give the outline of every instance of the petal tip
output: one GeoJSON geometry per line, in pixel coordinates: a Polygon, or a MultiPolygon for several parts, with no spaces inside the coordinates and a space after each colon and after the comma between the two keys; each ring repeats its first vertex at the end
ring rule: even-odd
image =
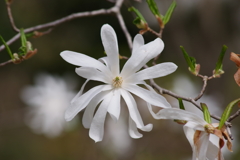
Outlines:
{"type": "Polygon", "coordinates": [[[65,120],[67,121],[71,121],[74,117],[67,111],[65,113],[65,120]]]}

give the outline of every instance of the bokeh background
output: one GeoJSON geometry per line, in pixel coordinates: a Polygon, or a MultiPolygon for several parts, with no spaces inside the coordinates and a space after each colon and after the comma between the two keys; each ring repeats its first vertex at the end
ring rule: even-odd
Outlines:
{"type": "MultiPolygon", "coordinates": [[[[96,143],[88,136],[88,130],[83,127],[81,123],[82,112],[79,116],[78,123],[72,128],[62,132],[58,137],[49,138],[42,134],[36,134],[25,124],[26,114],[29,107],[21,98],[22,90],[27,86],[36,85],[36,76],[42,73],[62,77],[70,77],[71,81],[69,86],[74,86],[74,92],[78,91],[85,80],[74,73],[75,66],[66,63],[59,55],[62,50],[70,50],[80,52],[96,58],[104,56],[100,35],[100,29],[103,24],[107,23],[111,25],[117,33],[121,55],[129,56],[130,52],[124,35],[116,18],[112,15],[76,19],[54,28],[52,32],[39,38],[33,38],[29,39],[38,52],[34,57],[17,65],[11,64],[0,68],[0,160],[24,160],[28,159],[41,160],[136,160],[183,160],[191,158],[191,148],[186,139],[181,126],[171,121],[163,121],[155,120],[151,117],[142,101],[138,101],[140,111],[145,123],[153,123],[154,127],[150,133],[143,133],[143,139],[131,139],[123,130],[127,131],[127,116],[123,108],[121,121],[116,124],[112,124],[112,120],[108,117],[104,138],[102,142],[96,143]]],[[[201,79],[195,77],[188,72],[187,67],[179,46],[183,45],[189,54],[195,57],[201,65],[200,74],[211,75],[222,47],[225,43],[229,47],[223,62],[225,74],[220,78],[209,81],[205,96],[199,102],[206,102],[213,114],[220,115],[229,102],[239,97],[240,91],[233,78],[236,68],[235,64],[229,60],[230,52],[240,53],[240,0],[177,0],[177,6],[170,21],[166,26],[163,33],[163,39],[165,43],[165,48],[158,62],[174,62],[179,66],[178,70],[171,75],[155,80],[161,86],[187,96],[197,96],[202,86],[201,79]]],[[[18,28],[25,28],[46,23],[74,13],[112,7],[113,3],[103,0],[90,0],[86,1],[72,0],[13,0],[12,9],[14,19],[18,28]]],[[[126,1],[121,10],[128,29],[132,37],[138,33],[138,29],[131,22],[136,16],[126,10],[132,5],[139,9],[152,28],[158,30],[157,22],[148,8],[146,2],[126,1]]],[[[16,34],[12,29],[8,19],[6,7],[4,1],[0,1],[0,33],[6,41],[16,34]]],[[[238,159],[240,155],[240,149],[238,143],[240,118],[233,120],[233,132],[234,140],[233,153],[224,153],[228,159],[238,159]]],[[[161,13],[165,13],[171,2],[170,0],[158,0],[157,2],[161,13]]],[[[4,62],[10,58],[5,50],[0,53],[0,61],[4,62]]],[[[17,51],[20,46],[20,40],[10,46],[12,51],[17,51]]],[[[146,33],[144,37],[147,43],[155,38],[151,33],[146,33]]],[[[167,96],[173,106],[177,106],[177,101],[167,96]]],[[[94,86],[97,82],[92,82],[87,85],[86,90],[94,86]]],[[[189,109],[195,110],[191,104],[185,103],[189,109]]]]}

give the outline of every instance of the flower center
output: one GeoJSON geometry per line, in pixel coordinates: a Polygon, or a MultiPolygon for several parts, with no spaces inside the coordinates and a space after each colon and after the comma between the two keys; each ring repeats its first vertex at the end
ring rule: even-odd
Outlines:
{"type": "Polygon", "coordinates": [[[117,76],[117,77],[114,78],[113,81],[112,85],[116,88],[121,87],[123,81],[122,77],[117,76]]]}
{"type": "Polygon", "coordinates": [[[210,124],[208,124],[204,126],[205,130],[207,133],[211,133],[214,134],[215,128],[210,124]]]}

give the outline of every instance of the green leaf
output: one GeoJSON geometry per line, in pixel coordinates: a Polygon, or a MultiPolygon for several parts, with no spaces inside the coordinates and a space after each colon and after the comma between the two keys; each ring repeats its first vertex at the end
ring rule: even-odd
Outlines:
{"type": "Polygon", "coordinates": [[[21,47],[19,49],[19,55],[23,56],[24,55],[27,53],[27,40],[25,35],[24,30],[23,28],[20,29],[21,43],[21,47]]]}
{"type": "Polygon", "coordinates": [[[196,59],[192,57],[191,58],[185,50],[183,46],[180,46],[181,49],[183,53],[185,59],[191,71],[194,72],[195,70],[196,59]]]}
{"type": "Polygon", "coordinates": [[[26,43],[27,43],[26,37],[24,31],[24,29],[22,27],[20,30],[21,42],[22,46],[26,47],[26,43]]]}
{"type": "Polygon", "coordinates": [[[9,47],[1,35],[0,38],[0,39],[5,47],[8,53],[12,60],[14,60],[14,57],[9,47]]]}
{"type": "Polygon", "coordinates": [[[225,45],[223,45],[222,49],[217,62],[216,65],[215,70],[215,74],[223,74],[224,73],[222,69],[223,64],[222,63],[224,56],[228,47],[225,45]]]}
{"type": "Polygon", "coordinates": [[[143,21],[146,23],[148,23],[146,21],[140,12],[134,7],[130,7],[129,9],[128,7],[128,11],[132,11],[135,12],[135,13],[137,16],[138,17],[143,21]]]}
{"type": "Polygon", "coordinates": [[[228,105],[224,111],[221,117],[221,119],[219,123],[219,129],[221,129],[226,121],[229,117],[233,107],[234,107],[234,105],[238,103],[239,101],[240,103],[240,98],[239,98],[235,100],[228,104],[228,105]]]}
{"type": "Polygon", "coordinates": [[[133,24],[134,24],[140,29],[145,29],[146,27],[145,23],[146,25],[146,23],[142,21],[139,17],[137,17],[133,20],[133,24]]]}
{"type": "Polygon", "coordinates": [[[160,13],[159,12],[158,8],[155,1],[153,0],[147,0],[148,5],[151,11],[154,15],[155,16],[161,17],[160,13]]]}
{"type": "Polygon", "coordinates": [[[165,26],[169,21],[174,10],[176,6],[176,1],[174,0],[171,4],[166,13],[163,19],[163,22],[165,26]]]}
{"type": "Polygon", "coordinates": [[[205,103],[201,103],[201,106],[203,111],[204,119],[207,123],[211,124],[212,122],[211,123],[211,118],[207,105],[205,103]]]}
{"type": "Polygon", "coordinates": [[[183,103],[182,98],[178,98],[179,104],[180,109],[185,110],[184,104],[183,103]]]}

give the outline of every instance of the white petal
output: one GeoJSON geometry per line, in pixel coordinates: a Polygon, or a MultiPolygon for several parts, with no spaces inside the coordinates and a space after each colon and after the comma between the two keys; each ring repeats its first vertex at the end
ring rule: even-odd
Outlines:
{"type": "Polygon", "coordinates": [[[84,89],[89,80],[88,78],[82,86],[80,90],[77,94],[71,101],[72,104],[77,98],[79,98],[82,94],[84,89]]]}
{"type": "Polygon", "coordinates": [[[188,123],[184,126],[186,126],[195,130],[204,131],[205,131],[204,126],[198,123],[190,121],[188,121],[188,123]]]}
{"type": "Polygon", "coordinates": [[[142,137],[142,134],[138,132],[136,124],[129,115],[129,134],[132,138],[137,139],[142,137]]]}
{"type": "Polygon", "coordinates": [[[93,58],[83,54],[71,51],[64,51],[60,53],[61,57],[66,61],[71,64],[78,66],[86,67],[90,67],[98,69],[103,72],[107,74],[108,75],[112,74],[111,73],[107,67],[103,64],[97,60],[93,58]]]}
{"type": "Polygon", "coordinates": [[[102,26],[101,31],[101,36],[103,45],[108,58],[108,62],[110,67],[113,74],[114,75],[119,75],[119,57],[118,44],[116,34],[114,30],[110,25],[106,24],[102,26]]]}
{"type": "Polygon", "coordinates": [[[190,144],[194,151],[194,144],[193,140],[194,138],[195,130],[190,127],[188,127],[188,123],[192,123],[190,122],[187,123],[187,124],[183,126],[184,131],[185,135],[188,140],[190,144]]]}
{"type": "Polygon", "coordinates": [[[159,94],[156,93],[145,89],[140,87],[136,85],[124,85],[123,88],[129,91],[137,96],[141,98],[147,102],[153,105],[164,108],[168,108],[171,107],[171,106],[164,97],[159,94]]]}
{"type": "Polygon", "coordinates": [[[133,44],[132,54],[138,53],[134,51],[138,50],[137,49],[144,45],[144,40],[142,35],[141,34],[138,34],[134,37],[133,44]]]}
{"type": "Polygon", "coordinates": [[[85,128],[90,128],[92,121],[94,113],[95,110],[97,106],[104,98],[109,92],[110,91],[105,91],[103,92],[102,92],[95,96],[90,102],[87,106],[84,112],[82,119],[82,123],[85,128]]]}
{"type": "Polygon", "coordinates": [[[100,105],[95,115],[94,116],[94,117],[91,124],[89,134],[90,138],[91,138],[96,142],[102,141],[104,133],[104,124],[107,112],[108,107],[111,99],[111,95],[110,97],[109,94],[105,96],[105,98],[100,105]]]}
{"type": "Polygon", "coordinates": [[[91,89],[87,92],[85,93],[81,96],[71,103],[70,107],[68,107],[65,113],[65,119],[68,121],[72,120],[78,113],[79,112],[87,106],[90,101],[91,101],[93,97],[97,95],[99,93],[103,91],[109,90],[113,88],[112,87],[111,85],[101,85],[97,86],[91,89]]]}
{"type": "Polygon", "coordinates": [[[183,110],[176,108],[167,108],[160,110],[156,115],[158,120],[159,119],[176,119],[189,121],[194,122],[197,124],[199,124],[203,126],[204,126],[209,123],[207,123],[207,122],[203,120],[204,119],[195,114],[194,113],[183,110]]]}
{"type": "Polygon", "coordinates": [[[197,153],[198,159],[199,160],[206,160],[206,155],[208,147],[209,139],[209,134],[205,132],[201,132],[200,136],[197,143],[195,145],[195,150],[196,148],[198,155],[197,153]]]}
{"type": "MultiPolygon", "coordinates": [[[[183,127],[186,136],[191,146],[193,151],[192,160],[206,160],[206,154],[208,147],[209,138],[209,134],[205,132],[201,132],[198,140],[196,144],[194,144],[194,135],[196,131],[196,130],[191,128],[192,124],[189,124],[193,122],[189,122],[183,127]]],[[[215,160],[213,159],[208,159],[211,160],[215,160]]]]}
{"type": "Polygon", "coordinates": [[[98,60],[103,63],[110,69],[108,57],[101,57],[103,58],[99,58],[98,60]]]}
{"type": "Polygon", "coordinates": [[[121,72],[121,76],[125,78],[139,70],[150,60],[155,57],[160,53],[161,53],[164,47],[164,45],[163,41],[159,38],[158,38],[153,41],[139,48],[135,51],[137,53],[133,53],[131,57],[129,59],[125,64],[121,72]]]}
{"type": "Polygon", "coordinates": [[[152,124],[147,124],[149,125],[144,126],[141,116],[139,113],[136,102],[131,94],[123,89],[121,89],[121,94],[126,103],[129,110],[130,117],[132,118],[135,123],[136,123],[137,127],[138,128],[144,131],[151,131],[152,129],[152,124]]]}
{"type": "Polygon", "coordinates": [[[163,63],[147,68],[142,70],[133,75],[127,79],[128,83],[136,83],[143,80],[151,79],[165,76],[174,72],[177,68],[177,67],[174,63],[168,62],[164,63],[163,63]]]}
{"type": "Polygon", "coordinates": [[[78,75],[84,78],[92,80],[99,81],[106,83],[111,83],[111,79],[112,81],[111,77],[110,77],[107,75],[106,75],[102,72],[94,68],[86,67],[78,67],[80,68],[76,68],[75,70],[78,75]]]}
{"type": "MultiPolygon", "coordinates": [[[[215,160],[217,158],[218,154],[219,148],[210,141],[208,144],[208,147],[206,156],[208,159],[209,160],[215,160]]],[[[221,154],[222,159],[220,160],[223,160],[223,156],[221,154]]]]}
{"type": "Polygon", "coordinates": [[[108,110],[108,112],[115,121],[117,121],[119,118],[121,106],[120,101],[120,93],[119,89],[115,89],[111,91],[112,97],[112,98],[109,105],[108,110]]]}

